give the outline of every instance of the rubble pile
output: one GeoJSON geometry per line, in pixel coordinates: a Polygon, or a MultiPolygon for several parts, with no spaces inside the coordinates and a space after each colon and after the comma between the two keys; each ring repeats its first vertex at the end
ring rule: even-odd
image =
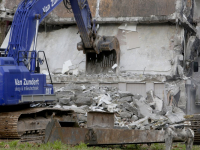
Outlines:
{"type": "Polygon", "coordinates": [[[57,100],[58,98],[58,103],[53,107],[57,108],[61,108],[70,110],[74,110],[77,114],[78,122],[81,127],[86,127],[87,119],[87,112],[91,111],[106,112],[113,112],[115,115],[115,128],[123,128],[143,130],[150,130],[152,129],[159,130],[166,127],[170,125],[174,125],[179,123],[183,123],[185,119],[184,118],[185,114],[180,108],[173,106],[164,106],[164,101],[155,95],[152,90],[147,92],[147,96],[146,98],[139,94],[133,95],[132,93],[125,91],[120,91],[115,87],[105,87],[89,86],[73,84],[71,83],[66,86],[56,90],[57,100]]]}

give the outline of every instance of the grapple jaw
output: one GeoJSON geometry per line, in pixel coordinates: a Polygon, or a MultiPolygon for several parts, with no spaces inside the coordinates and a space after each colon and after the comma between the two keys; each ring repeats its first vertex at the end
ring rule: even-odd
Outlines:
{"type": "Polygon", "coordinates": [[[86,54],[86,71],[88,74],[92,74],[109,73],[107,72],[112,71],[117,74],[118,74],[118,67],[115,67],[117,68],[112,68],[116,63],[119,67],[120,59],[120,49],[119,42],[117,38],[113,36],[98,36],[94,42],[93,47],[95,48],[91,49],[84,49],[84,53],[86,54]]]}

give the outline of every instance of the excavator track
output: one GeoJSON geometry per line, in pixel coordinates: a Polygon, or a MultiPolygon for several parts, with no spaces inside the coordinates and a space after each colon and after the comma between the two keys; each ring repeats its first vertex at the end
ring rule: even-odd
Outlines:
{"type": "Polygon", "coordinates": [[[70,122],[74,122],[77,126],[76,121],[76,116],[73,111],[69,110],[54,109],[48,108],[31,108],[23,110],[10,112],[4,112],[0,113],[0,139],[21,139],[22,142],[31,141],[39,141],[43,140],[47,124],[49,123],[52,117],[57,119],[61,121],[70,122]]]}

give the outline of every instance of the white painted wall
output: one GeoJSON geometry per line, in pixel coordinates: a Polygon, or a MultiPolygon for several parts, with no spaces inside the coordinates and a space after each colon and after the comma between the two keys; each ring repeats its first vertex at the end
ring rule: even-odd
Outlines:
{"type": "MultiPolygon", "coordinates": [[[[72,64],[75,65],[74,68],[77,64],[79,70],[84,70],[85,68],[85,56],[82,51],[80,53],[77,49],[77,43],[81,41],[80,37],[76,34],[78,31],[75,25],[66,29],[54,30],[56,31],[50,32],[46,32],[48,33],[43,32],[38,34],[38,39],[37,50],[41,50],[45,51],[46,57],[47,55],[48,62],[50,69],[51,72],[55,72],[53,71],[57,70],[61,71],[64,63],[69,60],[71,60],[72,64]]],[[[46,66],[41,66],[41,69],[46,69],[46,66]]]]}
{"type": "MultiPolygon", "coordinates": [[[[153,74],[172,75],[176,69],[176,64],[171,66],[171,60],[176,60],[177,58],[178,52],[174,50],[177,45],[181,45],[181,43],[176,41],[181,41],[181,35],[180,29],[178,29],[174,26],[164,25],[138,25],[135,31],[126,30],[122,30],[118,28],[121,25],[108,25],[100,26],[99,33],[100,35],[117,36],[120,42],[121,50],[120,62],[120,66],[121,70],[129,71],[134,73],[141,74],[153,74]]],[[[48,60],[51,71],[53,71],[59,68],[61,69],[64,62],[71,59],[73,65],[79,64],[80,62],[85,61],[85,55],[81,52],[77,51],[76,46],[79,41],[80,43],[80,37],[76,34],[78,30],[75,25],[66,29],[62,29],[58,30],[48,33],[43,32],[39,33],[37,50],[45,50],[48,60]]],[[[78,69],[85,70],[85,62],[78,65],[78,69]]]]}

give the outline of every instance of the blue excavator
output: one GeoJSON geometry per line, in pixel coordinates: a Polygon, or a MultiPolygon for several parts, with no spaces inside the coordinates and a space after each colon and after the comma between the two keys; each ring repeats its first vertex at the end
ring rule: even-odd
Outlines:
{"type": "MultiPolygon", "coordinates": [[[[44,107],[40,108],[29,108],[30,104],[50,104],[55,101],[56,98],[54,93],[52,79],[50,84],[46,84],[46,75],[40,73],[40,65],[47,60],[44,51],[37,51],[37,38],[39,25],[47,15],[63,1],[65,6],[69,11],[73,12],[81,38],[81,42],[77,44],[77,49],[82,50],[86,57],[86,69],[87,73],[99,73],[106,72],[115,64],[119,64],[119,55],[120,51],[119,47],[119,43],[116,37],[108,36],[99,36],[97,33],[97,26],[96,21],[92,19],[90,8],[87,0],[22,0],[19,5],[15,13],[11,28],[8,46],[4,53],[0,58],[0,134],[0,138],[8,139],[9,138],[19,138],[25,141],[35,138],[36,140],[44,135],[45,128],[51,118],[52,114],[60,120],[72,122],[74,118],[74,115],[72,111],[63,110],[44,107]],[[43,61],[40,57],[42,55],[45,56],[43,61]],[[33,42],[33,49],[30,48],[33,42]]],[[[49,75],[51,77],[50,72],[49,75]]]]}

